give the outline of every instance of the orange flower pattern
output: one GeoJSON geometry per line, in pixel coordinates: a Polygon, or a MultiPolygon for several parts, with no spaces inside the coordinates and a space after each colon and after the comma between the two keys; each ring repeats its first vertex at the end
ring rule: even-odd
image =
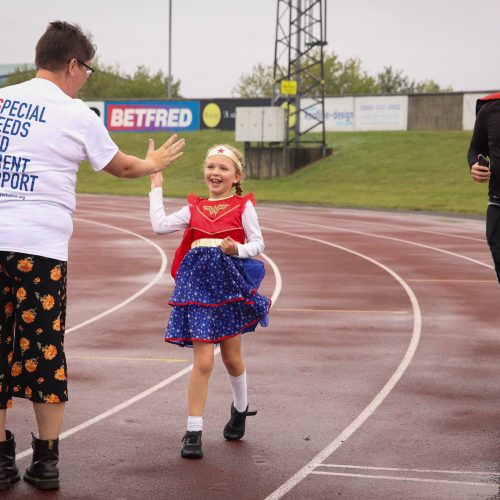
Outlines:
{"type": "Polygon", "coordinates": [[[30,310],[25,310],[23,311],[21,316],[24,322],[29,324],[33,323],[36,317],[36,310],[32,309],[28,309],[30,310]]]}
{"type": "Polygon", "coordinates": [[[55,301],[54,297],[52,295],[48,294],[49,295],[46,295],[41,298],[42,306],[44,310],[50,310],[54,307],[55,301]]]}
{"type": "Polygon", "coordinates": [[[26,299],[26,290],[22,287],[21,287],[17,290],[16,295],[16,297],[18,302],[21,302],[26,299]]]}
{"type": "Polygon", "coordinates": [[[0,338],[1,354],[6,357],[0,361],[0,409],[11,408],[13,396],[28,399],[34,402],[55,403],[67,401],[67,371],[63,345],[64,339],[66,304],[66,285],[67,263],[49,258],[12,252],[0,251],[0,338]]]}
{"type": "Polygon", "coordinates": [[[28,349],[30,345],[30,341],[27,338],[23,337],[22,337],[19,342],[21,350],[23,353],[28,349]]]}
{"type": "Polygon", "coordinates": [[[33,267],[33,259],[32,257],[29,257],[18,260],[17,269],[23,272],[27,273],[32,271],[33,267]]]}
{"type": "Polygon", "coordinates": [[[48,360],[52,360],[57,354],[57,348],[53,345],[43,346],[42,350],[44,354],[44,358],[48,360]]]}

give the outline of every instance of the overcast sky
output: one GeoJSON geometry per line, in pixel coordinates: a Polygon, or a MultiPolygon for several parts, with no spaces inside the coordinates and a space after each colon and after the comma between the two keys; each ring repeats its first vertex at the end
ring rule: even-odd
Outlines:
{"type": "MultiPolygon", "coordinates": [[[[452,86],[454,90],[500,90],[500,35],[496,26],[500,18],[500,0],[328,0],[327,15],[327,51],[334,51],[342,60],[359,56],[364,70],[373,75],[387,66],[402,70],[407,76],[418,81],[433,79],[443,87],[452,86]]],[[[273,64],[276,21],[277,0],[172,0],[172,75],[181,81],[181,94],[186,97],[230,97],[241,75],[249,72],[256,63],[273,64]]],[[[35,44],[51,20],[60,19],[80,24],[84,30],[92,32],[100,60],[107,64],[119,64],[123,71],[132,74],[138,65],[146,65],[152,72],[160,69],[168,73],[168,0],[79,0],[2,0],[2,16],[0,46],[0,63],[33,63],[35,44]]]]}

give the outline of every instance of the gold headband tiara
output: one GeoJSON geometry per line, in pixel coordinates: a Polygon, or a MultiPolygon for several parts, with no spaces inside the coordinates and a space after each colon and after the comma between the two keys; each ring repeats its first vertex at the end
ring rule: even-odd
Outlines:
{"type": "Polygon", "coordinates": [[[217,145],[208,151],[206,158],[205,163],[209,157],[216,155],[222,155],[227,157],[231,159],[236,165],[241,175],[243,172],[243,167],[241,163],[236,156],[231,150],[226,147],[222,145],[217,145]]]}

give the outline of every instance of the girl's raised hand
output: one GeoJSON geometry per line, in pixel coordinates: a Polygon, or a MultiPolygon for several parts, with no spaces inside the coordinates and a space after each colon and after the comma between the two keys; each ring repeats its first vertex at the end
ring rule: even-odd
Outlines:
{"type": "Polygon", "coordinates": [[[150,175],[151,181],[151,189],[158,187],[162,187],[163,185],[163,177],[162,172],[157,172],[150,175]]]}

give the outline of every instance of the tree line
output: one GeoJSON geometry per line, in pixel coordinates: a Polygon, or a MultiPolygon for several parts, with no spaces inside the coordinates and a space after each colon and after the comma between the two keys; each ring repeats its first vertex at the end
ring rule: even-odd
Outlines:
{"type": "MultiPolygon", "coordinates": [[[[391,66],[384,67],[382,71],[375,75],[371,75],[363,69],[361,60],[357,58],[349,58],[343,61],[332,51],[323,55],[323,68],[324,94],[329,96],[367,94],[409,94],[416,93],[449,92],[454,90],[450,87],[442,88],[438,83],[431,79],[417,81],[404,74],[402,70],[395,69],[391,66]]],[[[267,65],[260,63],[252,67],[251,72],[241,75],[237,84],[232,91],[233,95],[243,97],[273,97],[273,79],[274,65],[267,65]]],[[[320,59],[319,53],[312,53],[301,61],[303,67],[311,67],[306,71],[302,73],[302,88],[314,87],[318,93],[320,86],[314,86],[315,82],[321,81],[320,69],[319,64],[314,63],[320,59]]]]}
{"type": "MultiPolygon", "coordinates": [[[[134,73],[128,74],[122,71],[118,65],[103,65],[96,59],[91,66],[96,70],[80,92],[79,97],[84,100],[103,99],[167,98],[168,76],[161,71],[151,72],[146,66],[138,66],[134,73]]],[[[34,78],[36,71],[32,69],[21,68],[16,69],[2,86],[12,85],[34,78]]],[[[171,95],[175,98],[180,97],[180,80],[172,78],[171,95]]]]}
{"type": "MultiPolygon", "coordinates": [[[[401,71],[389,66],[373,76],[363,69],[361,60],[357,58],[350,58],[343,61],[333,52],[324,54],[324,95],[389,94],[403,94],[453,91],[451,87],[443,88],[433,80],[415,81],[401,71]]],[[[104,65],[97,60],[92,64],[96,71],[79,93],[79,97],[86,100],[101,99],[125,99],[142,98],[167,99],[168,76],[161,71],[151,72],[146,66],[138,66],[134,73],[128,74],[122,71],[118,65],[104,65]]],[[[247,73],[242,74],[232,92],[233,97],[273,97],[273,65],[258,63],[247,73]]],[[[303,66],[312,66],[304,73],[302,81],[303,88],[314,87],[313,83],[321,80],[318,65],[313,63],[318,60],[318,54],[312,54],[303,60],[303,66]]],[[[1,86],[16,84],[32,78],[36,74],[34,69],[17,68],[1,86]]],[[[173,98],[182,97],[180,80],[172,77],[171,94],[173,98]]],[[[317,85],[316,92],[320,91],[317,85]]]]}

